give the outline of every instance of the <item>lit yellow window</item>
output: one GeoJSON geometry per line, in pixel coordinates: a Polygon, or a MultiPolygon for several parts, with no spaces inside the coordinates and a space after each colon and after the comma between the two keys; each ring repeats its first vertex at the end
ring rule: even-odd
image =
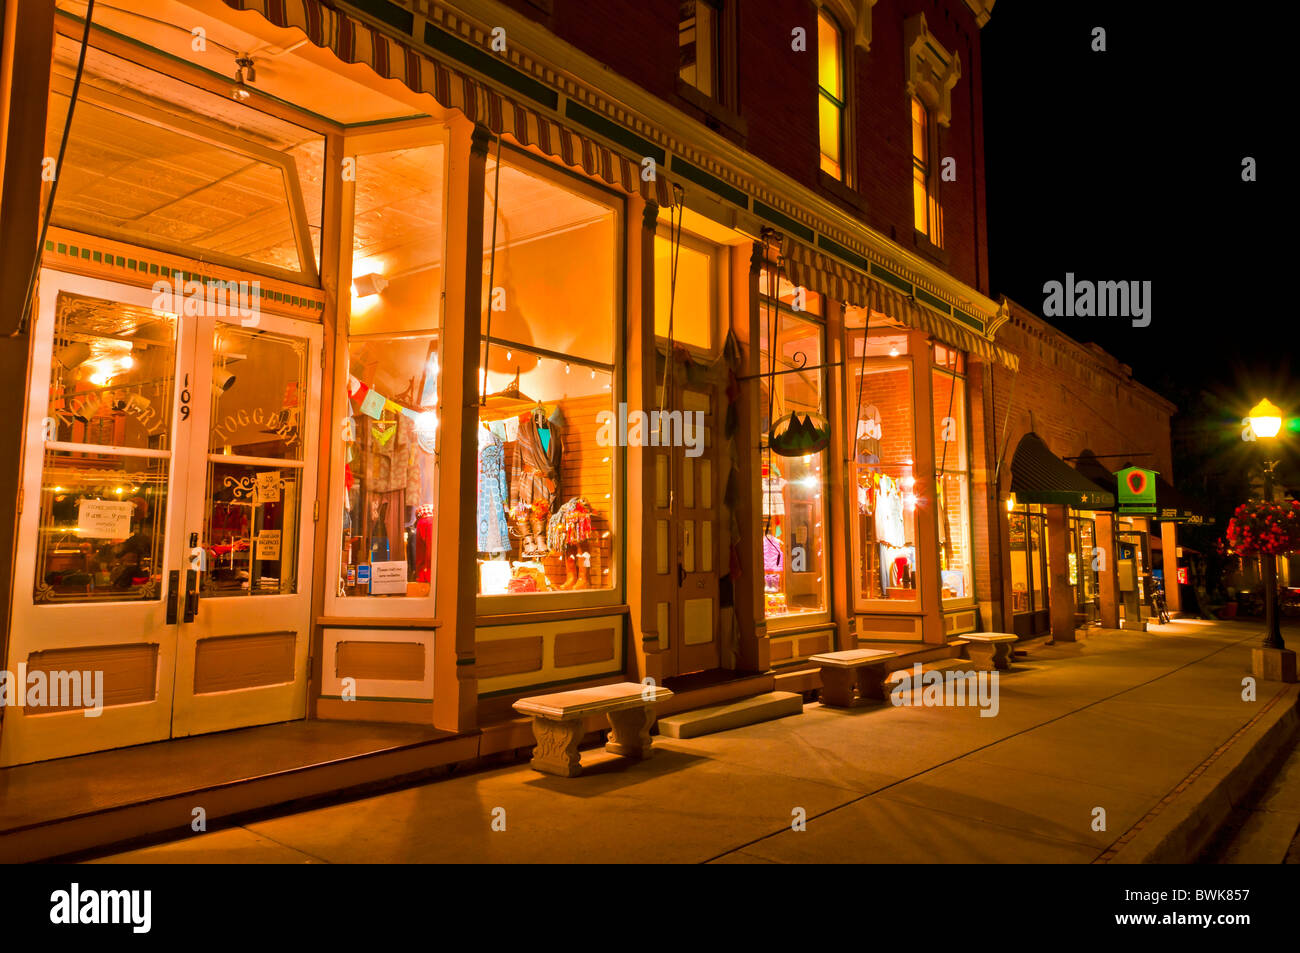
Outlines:
{"type": "Polygon", "coordinates": [[[930,150],[932,131],[930,110],[918,99],[914,98],[912,104],[913,195],[914,205],[914,224],[917,231],[925,234],[935,246],[942,245],[942,212],[938,199],[938,192],[930,150]]]}
{"type": "Polygon", "coordinates": [[[818,18],[818,60],[820,165],[823,170],[837,179],[843,179],[843,154],[845,123],[845,104],[841,32],[832,20],[823,11],[818,18]]]}

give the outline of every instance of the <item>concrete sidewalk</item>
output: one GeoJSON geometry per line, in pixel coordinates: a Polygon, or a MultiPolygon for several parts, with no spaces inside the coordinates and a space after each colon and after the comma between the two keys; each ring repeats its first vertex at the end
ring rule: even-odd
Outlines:
{"type": "Polygon", "coordinates": [[[803,714],[692,740],[656,739],[656,757],[634,764],[592,748],[583,752],[584,774],[575,780],[545,776],[519,764],[218,831],[102,858],[99,862],[295,863],[444,862],[1092,862],[1114,856],[1108,849],[1153,826],[1191,780],[1207,776],[1207,765],[1249,744],[1253,725],[1295,706],[1298,687],[1260,681],[1255,702],[1242,700],[1251,647],[1262,637],[1257,624],[1186,621],[1139,632],[1104,631],[1077,643],[1042,647],[1001,677],[997,717],[980,717],[977,707],[879,707],[846,711],[806,705],[803,714]],[[792,819],[806,815],[806,831],[792,831],[792,819]],[[1105,830],[1097,830],[1098,807],[1105,811],[1105,830]],[[504,818],[505,831],[493,829],[494,817],[504,818]]]}

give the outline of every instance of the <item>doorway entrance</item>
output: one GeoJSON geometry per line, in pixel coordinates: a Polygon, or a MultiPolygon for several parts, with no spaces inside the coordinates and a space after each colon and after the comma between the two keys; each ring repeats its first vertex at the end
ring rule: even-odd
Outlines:
{"type": "Polygon", "coordinates": [[[1047,536],[1048,529],[1043,506],[1039,504],[1026,504],[1018,507],[1009,514],[1009,534],[1012,590],[1013,632],[1023,637],[1040,635],[1050,631],[1050,608],[1047,582],[1049,574],[1047,536]]]}
{"type": "MultiPolygon", "coordinates": [[[[717,498],[719,420],[718,415],[719,388],[713,380],[685,381],[679,376],[668,380],[669,401],[662,402],[668,417],[660,419],[659,447],[653,449],[656,574],[669,579],[657,591],[668,598],[656,604],[660,643],[667,640],[669,674],[680,675],[721,667],[721,654],[718,627],[720,564],[718,553],[717,498]]],[[[657,372],[662,379],[664,355],[658,352],[657,372]]]]}
{"type": "Polygon", "coordinates": [[[36,323],[11,639],[6,667],[79,682],[82,691],[6,712],[0,763],[16,764],[212,731],[302,718],[306,708],[313,514],[306,499],[315,497],[321,337],[319,326],[260,313],[259,300],[214,296],[212,285],[189,284],[195,294],[156,295],[153,290],[47,270],[42,273],[36,323]]]}

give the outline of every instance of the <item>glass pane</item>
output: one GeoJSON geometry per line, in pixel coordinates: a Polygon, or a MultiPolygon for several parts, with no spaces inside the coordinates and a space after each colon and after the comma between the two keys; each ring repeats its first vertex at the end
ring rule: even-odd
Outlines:
{"type": "Polygon", "coordinates": [[[214,336],[213,397],[209,452],[271,459],[302,460],[303,448],[300,430],[307,394],[306,342],[299,338],[278,335],[252,328],[218,323],[214,336]]]}
{"type": "Polygon", "coordinates": [[[841,119],[842,113],[840,107],[824,96],[819,97],[819,138],[822,157],[835,164],[837,171],[839,167],[841,146],[841,119]]]}
{"type": "Polygon", "coordinates": [[[674,295],[672,276],[673,246],[668,238],[657,235],[655,239],[655,334],[663,339],[669,337],[669,306],[672,302],[672,337],[674,342],[707,350],[713,347],[714,310],[713,264],[711,255],[683,242],[677,249],[677,275],[674,295]]]}
{"type": "Polygon", "coordinates": [[[917,551],[915,534],[917,500],[913,437],[914,417],[910,363],[886,356],[903,353],[898,343],[887,336],[866,338],[859,332],[850,334],[851,372],[848,412],[855,425],[850,428],[853,482],[857,506],[853,522],[856,589],[860,600],[885,599],[915,601],[918,597],[917,551]]]}
{"type": "Polygon", "coordinates": [[[203,597],[285,594],[296,592],[299,523],[301,507],[300,470],[259,465],[235,464],[214,461],[209,464],[207,504],[203,541],[207,557],[206,569],[201,575],[203,597]]]}
{"type": "Polygon", "coordinates": [[[779,455],[766,446],[770,427],[768,410],[771,403],[771,419],[779,422],[789,415],[813,414],[819,425],[824,409],[823,329],[819,323],[779,312],[775,319],[778,323],[775,364],[769,347],[771,314],[764,306],[760,311],[760,373],[778,372],[777,376],[761,379],[760,406],[763,446],[762,487],[765,608],[769,616],[817,613],[825,610],[824,559],[824,493],[827,463],[827,450],[791,456],[779,455]]]}
{"type": "MultiPolygon", "coordinates": [[[[75,112],[53,218],[54,224],[205,259],[215,255],[297,272],[309,271],[308,255],[319,259],[324,143],[319,135],[94,48],[87,52],[83,88],[75,112]],[[304,218],[298,223],[307,246],[300,254],[291,188],[301,193],[304,218]]],[[[47,155],[57,155],[79,50],[77,42],[59,35],[56,40],[47,136],[47,155]]]]}
{"type": "Polygon", "coordinates": [[[911,122],[912,136],[912,151],[915,162],[924,168],[928,160],[928,112],[922,103],[914,98],[912,102],[911,122]]]}
{"type": "Polygon", "coordinates": [[[342,551],[337,589],[342,596],[429,596],[433,571],[438,436],[439,342],[436,334],[354,340],[349,345],[348,413],[339,432],[344,460],[343,475],[342,551]]]}
{"type": "Polygon", "coordinates": [[[101,602],[160,598],[169,466],[167,461],[91,452],[47,451],[44,462],[34,592],[35,603],[101,602]]]}
{"type": "Polygon", "coordinates": [[[839,31],[832,20],[824,13],[819,13],[818,22],[818,81],[821,88],[839,100],[843,100],[841,56],[841,41],[839,31]]]}
{"type": "Polygon", "coordinates": [[[172,315],[120,303],[62,292],[56,301],[48,417],[45,427],[45,439],[63,442],[155,450],[170,449],[175,360],[176,318],[172,315]]]}
{"type": "Polygon", "coordinates": [[[913,178],[914,224],[915,229],[924,234],[928,234],[928,200],[926,180],[924,171],[919,168],[914,168],[913,178]]]}
{"type": "Polygon", "coordinates": [[[1011,512],[1009,516],[1009,539],[1012,592],[1012,605],[1014,613],[1024,613],[1033,609],[1030,593],[1031,581],[1030,556],[1028,542],[1028,516],[1022,512],[1011,512]]]}
{"type": "Polygon", "coordinates": [[[710,96],[714,96],[717,65],[716,51],[717,25],[716,11],[704,0],[683,0],[679,4],[679,75],[683,81],[710,96]]]}
{"type": "MultiPolygon", "coordinates": [[[[574,190],[538,171],[503,160],[498,184],[493,155],[487,161],[483,269],[483,311],[485,328],[490,317],[492,339],[610,365],[615,361],[616,330],[622,323],[622,309],[618,292],[622,258],[619,201],[591,189],[574,190]],[[497,210],[495,259],[491,256],[494,206],[497,210]]],[[[537,362],[522,366],[506,358],[507,348],[491,348],[488,394],[501,390],[521,369],[526,379],[537,362]]]]}
{"type": "Polygon", "coordinates": [[[607,588],[613,586],[614,520],[613,500],[614,454],[619,446],[649,437],[634,417],[626,435],[621,434],[612,394],[612,376],[607,372],[513,347],[508,359],[524,369],[517,385],[489,373],[490,387],[503,386],[500,392],[493,390],[479,411],[479,463],[476,546],[480,563],[501,562],[509,568],[487,570],[500,573],[507,587],[492,594],[607,588]]]}

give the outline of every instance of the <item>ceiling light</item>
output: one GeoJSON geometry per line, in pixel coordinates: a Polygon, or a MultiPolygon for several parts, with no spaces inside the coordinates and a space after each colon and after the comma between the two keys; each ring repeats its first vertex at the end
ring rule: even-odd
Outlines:
{"type": "Polygon", "coordinates": [[[381,275],[377,273],[371,273],[354,279],[352,287],[353,293],[359,297],[367,297],[379,294],[388,286],[388,281],[381,275]]]}

